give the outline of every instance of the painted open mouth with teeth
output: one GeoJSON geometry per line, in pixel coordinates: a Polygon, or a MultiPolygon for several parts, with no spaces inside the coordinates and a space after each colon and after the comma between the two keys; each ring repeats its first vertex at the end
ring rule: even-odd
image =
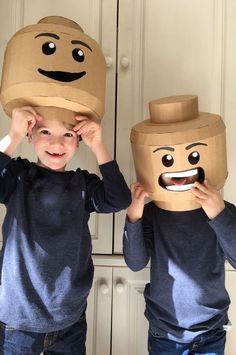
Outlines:
{"type": "Polygon", "coordinates": [[[173,172],[163,173],[159,178],[159,185],[164,188],[170,191],[175,191],[179,192],[188,190],[192,187],[194,182],[197,181],[201,183],[203,182],[205,177],[204,170],[201,168],[196,168],[188,170],[184,171],[178,172],[173,172]]]}

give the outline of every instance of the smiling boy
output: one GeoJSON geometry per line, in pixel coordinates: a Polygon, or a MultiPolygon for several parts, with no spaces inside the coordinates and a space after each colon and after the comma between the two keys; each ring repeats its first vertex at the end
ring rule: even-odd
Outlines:
{"type": "Polygon", "coordinates": [[[86,325],[85,314],[87,299],[93,280],[92,244],[88,226],[89,217],[91,212],[106,213],[116,212],[127,207],[130,202],[130,192],[116,162],[111,157],[102,139],[101,124],[77,115],[78,123],[73,126],[67,123],[38,115],[33,107],[23,107],[13,110],[11,127],[9,133],[0,143],[0,201],[5,205],[7,210],[3,225],[3,247],[1,253],[0,318],[0,350],[6,354],[58,354],[85,355],[86,325]],[[84,170],[66,171],[66,165],[72,158],[79,144],[80,137],[95,155],[103,179],[84,170]],[[10,157],[26,135],[34,146],[38,163],[33,163],[21,158],[14,159],[10,157]]]}

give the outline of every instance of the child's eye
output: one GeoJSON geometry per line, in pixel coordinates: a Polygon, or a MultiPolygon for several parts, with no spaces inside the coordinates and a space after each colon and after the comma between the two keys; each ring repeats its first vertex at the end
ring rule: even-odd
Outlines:
{"type": "Polygon", "coordinates": [[[44,135],[49,135],[50,133],[48,130],[44,129],[39,132],[44,135]]]}
{"type": "Polygon", "coordinates": [[[67,134],[66,132],[64,136],[67,137],[74,137],[74,134],[69,132],[67,132],[67,134]]]}

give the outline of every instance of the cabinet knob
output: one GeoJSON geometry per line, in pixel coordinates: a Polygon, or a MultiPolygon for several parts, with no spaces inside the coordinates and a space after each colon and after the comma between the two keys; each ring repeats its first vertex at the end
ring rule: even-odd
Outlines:
{"type": "Polygon", "coordinates": [[[105,59],[106,63],[106,67],[108,68],[112,67],[113,61],[112,57],[106,56],[105,59]]]}
{"type": "Polygon", "coordinates": [[[104,295],[108,294],[109,290],[109,289],[108,285],[104,282],[102,282],[99,287],[100,292],[104,295]]]}
{"type": "Polygon", "coordinates": [[[119,283],[118,281],[115,287],[117,293],[123,293],[125,287],[123,282],[119,281],[119,283]]]}
{"type": "Polygon", "coordinates": [[[130,63],[129,58],[127,57],[122,57],[120,60],[121,67],[125,69],[129,67],[130,63]]]}

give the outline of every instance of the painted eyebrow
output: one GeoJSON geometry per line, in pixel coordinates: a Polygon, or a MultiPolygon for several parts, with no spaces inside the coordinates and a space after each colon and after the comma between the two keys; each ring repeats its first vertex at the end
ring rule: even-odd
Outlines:
{"type": "Polygon", "coordinates": [[[207,144],[198,142],[197,143],[193,143],[185,147],[186,150],[190,149],[195,146],[200,145],[207,146],[207,144]]]}
{"type": "Polygon", "coordinates": [[[176,150],[172,147],[167,147],[163,146],[165,147],[161,147],[154,150],[153,153],[158,152],[156,151],[163,150],[174,151],[176,150]]]}
{"type": "Polygon", "coordinates": [[[79,40],[72,40],[71,43],[74,44],[80,44],[86,47],[92,52],[92,50],[90,46],[84,42],[79,40]]]}
{"type": "Polygon", "coordinates": [[[53,33],[41,33],[37,35],[36,34],[35,38],[42,36],[46,36],[51,37],[58,40],[61,38],[59,36],[53,33]]]}

